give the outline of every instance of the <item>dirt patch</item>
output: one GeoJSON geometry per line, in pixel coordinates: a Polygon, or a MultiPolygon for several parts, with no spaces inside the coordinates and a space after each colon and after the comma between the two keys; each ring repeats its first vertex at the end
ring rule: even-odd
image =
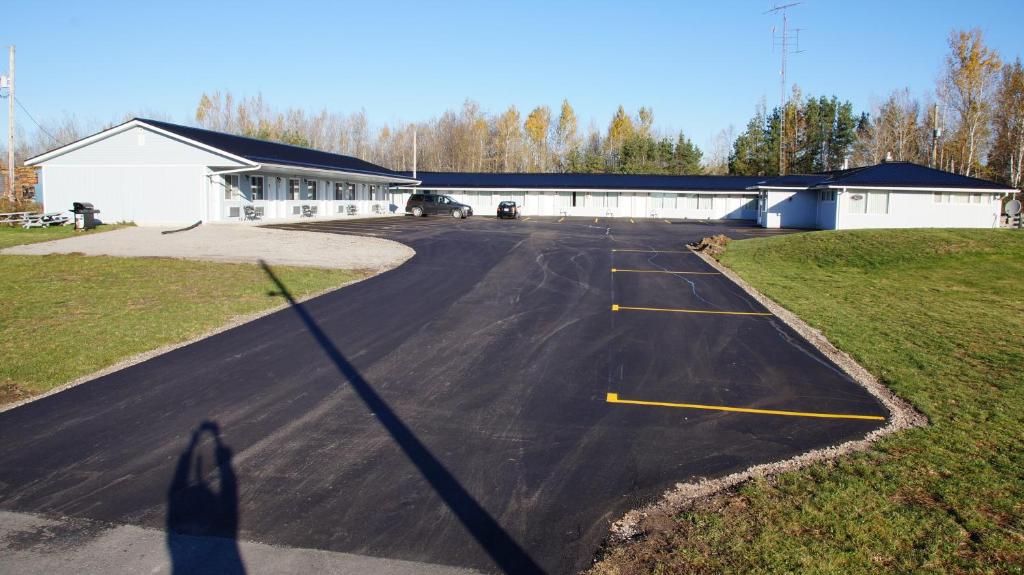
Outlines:
{"type": "Polygon", "coordinates": [[[727,236],[720,234],[713,236],[704,238],[690,245],[693,250],[706,254],[717,259],[724,253],[727,245],[732,240],[727,236]]]}
{"type": "Polygon", "coordinates": [[[25,400],[31,395],[21,388],[15,383],[11,381],[2,381],[0,384],[0,406],[25,400]]]}

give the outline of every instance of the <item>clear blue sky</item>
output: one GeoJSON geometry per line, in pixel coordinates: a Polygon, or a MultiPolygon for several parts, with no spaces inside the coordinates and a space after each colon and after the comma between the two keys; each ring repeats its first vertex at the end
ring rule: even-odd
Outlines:
{"type": "MultiPolygon", "coordinates": [[[[582,129],[593,119],[603,129],[619,103],[631,111],[642,105],[653,107],[657,127],[685,131],[702,147],[719,130],[731,124],[740,130],[762,96],[770,106],[778,103],[778,52],[772,50],[770,35],[779,18],[762,13],[773,4],[767,0],[705,0],[698,2],[541,2],[371,1],[351,2],[205,2],[16,2],[6,8],[0,28],[0,44],[17,44],[17,97],[38,120],[70,112],[85,120],[108,121],[127,113],[159,113],[188,122],[202,91],[229,90],[238,95],[262,94],[273,107],[325,108],[345,113],[364,108],[372,123],[427,120],[471,97],[492,113],[514,104],[524,111],[543,103],[555,109],[567,97],[579,114],[582,129]]],[[[1008,60],[1024,53],[1024,1],[998,1],[807,0],[789,12],[791,25],[803,28],[800,47],[807,51],[790,59],[790,78],[810,94],[835,94],[865,110],[893,89],[907,87],[916,95],[932,94],[952,27],[982,27],[990,44],[1008,60]]],[[[35,128],[19,110],[20,123],[31,132],[35,128]]]]}

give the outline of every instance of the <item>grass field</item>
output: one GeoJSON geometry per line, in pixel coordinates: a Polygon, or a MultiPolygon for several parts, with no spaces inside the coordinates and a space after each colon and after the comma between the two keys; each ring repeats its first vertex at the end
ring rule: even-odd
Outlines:
{"type": "Polygon", "coordinates": [[[59,226],[43,228],[24,229],[19,227],[0,226],[0,249],[22,244],[35,243],[60,239],[77,235],[101,233],[124,227],[123,225],[103,225],[92,230],[76,232],[72,226],[59,226]]]}
{"type": "Polygon", "coordinates": [[[1021,301],[1024,276],[1024,233],[1001,230],[864,230],[810,233],[731,242],[722,260],[756,287],[815,326],[929,418],[930,426],[891,435],[867,452],[746,485],[680,515],[639,543],[613,550],[595,570],[600,573],[754,573],[797,572],[836,573],[923,572],[1024,573],[1024,315],[1021,301]]]}
{"type": "MultiPolygon", "coordinates": [[[[235,317],[261,311],[282,303],[282,298],[267,295],[277,289],[258,266],[147,258],[88,257],[75,255],[29,256],[0,256],[0,356],[0,405],[38,394],[142,352],[188,339],[224,324],[235,317]]],[[[370,272],[289,267],[273,269],[298,298],[366,276],[370,272]]],[[[56,239],[73,232],[65,228],[23,230],[0,227],[0,247],[56,239]]]]}

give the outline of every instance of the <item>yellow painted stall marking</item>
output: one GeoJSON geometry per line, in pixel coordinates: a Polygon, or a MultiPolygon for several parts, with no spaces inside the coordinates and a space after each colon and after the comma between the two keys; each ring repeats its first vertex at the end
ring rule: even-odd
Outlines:
{"type": "Polygon", "coordinates": [[[658,250],[636,249],[612,249],[612,252],[628,252],[651,253],[686,253],[690,254],[695,253],[689,250],[685,251],[658,250]]]}
{"type": "Polygon", "coordinates": [[[710,272],[688,271],[651,270],[624,269],[612,268],[611,273],[652,273],[675,274],[698,275],[721,275],[720,272],[710,272]]]}
{"type": "Polygon", "coordinates": [[[695,409],[732,412],[816,418],[870,420],[884,420],[884,416],[848,414],[788,411],[709,405],[681,403],[660,402],[620,399],[617,393],[607,393],[606,402],[612,403],[661,407],[695,409]]]}
{"type": "Polygon", "coordinates": [[[667,308],[638,307],[630,306],[622,306],[618,304],[612,304],[612,311],[642,311],[665,312],[679,313],[702,314],[725,315],[762,316],[772,316],[773,314],[769,312],[726,311],[712,310],[689,309],[667,308]]]}
{"type": "Polygon", "coordinates": [[[669,220],[666,219],[662,221],[666,222],[665,223],[669,224],[673,223],[669,220]]]}
{"type": "Polygon", "coordinates": [[[594,223],[598,223],[598,221],[599,221],[597,217],[594,218],[594,223]]]}
{"type": "Polygon", "coordinates": [[[565,219],[565,217],[561,217],[558,221],[557,223],[562,223],[565,219]]]}
{"type": "Polygon", "coordinates": [[[629,220],[631,224],[635,224],[635,222],[631,217],[629,220]]]}

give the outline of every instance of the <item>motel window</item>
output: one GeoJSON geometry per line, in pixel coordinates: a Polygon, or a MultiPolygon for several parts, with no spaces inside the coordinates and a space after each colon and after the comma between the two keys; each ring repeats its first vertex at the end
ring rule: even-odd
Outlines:
{"type": "Polygon", "coordinates": [[[960,193],[951,194],[953,203],[962,204],[969,203],[970,199],[968,194],[960,193]]]}
{"type": "Polygon", "coordinates": [[[612,208],[618,208],[618,203],[619,193],[607,193],[607,207],[612,208]]]}
{"type": "Polygon", "coordinates": [[[239,195],[239,175],[224,175],[224,200],[231,200],[236,199],[239,195]]]}
{"type": "Polygon", "coordinates": [[[345,184],[343,183],[334,183],[334,200],[343,200],[344,196],[345,184]]]}
{"type": "Polygon", "coordinates": [[[819,193],[819,200],[822,202],[835,202],[835,194],[836,194],[835,190],[820,190],[819,193]]]}
{"type": "Polygon", "coordinates": [[[489,191],[478,191],[477,193],[478,201],[481,206],[490,206],[492,203],[492,193],[489,191]]]}
{"type": "Polygon", "coordinates": [[[606,194],[602,193],[592,193],[588,195],[587,202],[587,207],[602,208],[606,206],[606,194]]]}
{"type": "Polygon", "coordinates": [[[701,194],[703,195],[698,195],[698,210],[709,210],[713,209],[714,205],[714,197],[711,195],[701,194]]]}
{"type": "Polygon", "coordinates": [[[573,193],[569,192],[558,192],[557,197],[557,208],[567,208],[572,206],[573,193]]]}
{"type": "Polygon", "coordinates": [[[252,176],[250,179],[250,199],[253,201],[264,199],[264,180],[263,176],[252,176]]]}
{"type": "Polygon", "coordinates": [[[971,194],[971,203],[975,204],[979,204],[983,203],[982,198],[982,194],[978,193],[980,194],[971,194]]]}
{"type": "Polygon", "coordinates": [[[354,201],[356,198],[355,184],[348,183],[350,184],[344,184],[345,188],[345,198],[343,199],[350,201],[354,201]]]}
{"type": "Polygon", "coordinates": [[[307,192],[307,200],[317,200],[317,180],[306,180],[307,192]]]}
{"type": "Polygon", "coordinates": [[[288,200],[299,200],[300,192],[300,179],[288,179],[288,200]]]}
{"type": "Polygon", "coordinates": [[[858,191],[851,191],[850,198],[849,212],[853,214],[885,214],[889,213],[889,193],[882,191],[858,191]]]}
{"type": "Polygon", "coordinates": [[[695,194],[684,194],[680,199],[681,203],[680,207],[684,209],[692,210],[696,210],[698,205],[698,196],[695,194]]]}
{"type": "Polygon", "coordinates": [[[867,193],[867,213],[874,214],[889,214],[889,192],[873,191],[867,193]]]}
{"type": "Polygon", "coordinates": [[[677,197],[675,194],[659,193],[651,193],[651,205],[653,209],[676,209],[677,205],[677,197]]]}
{"type": "Polygon", "coordinates": [[[372,201],[377,199],[376,194],[377,196],[377,186],[375,185],[369,185],[368,188],[368,199],[372,201]]]}
{"type": "Polygon", "coordinates": [[[944,194],[940,192],[934,192],[933,195],[933,199],[934,203],[944,203],[944,194]]]}

